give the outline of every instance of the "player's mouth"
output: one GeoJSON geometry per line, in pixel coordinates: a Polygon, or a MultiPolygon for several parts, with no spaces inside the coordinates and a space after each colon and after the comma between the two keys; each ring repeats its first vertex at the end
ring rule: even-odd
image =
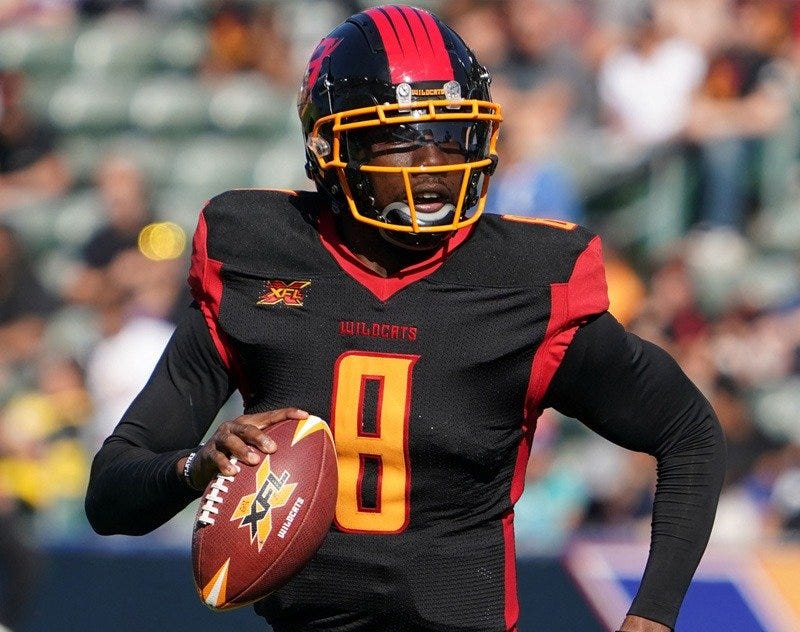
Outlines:
{"type": "Polygon", "coordinates": [[[448,200],[442,195],[436,192],[426,192],[415,194],[413,200],[416,211],[420,213],[430,214],[434,214],[441,210],[441,209],[448,200]]]}
{"type": "Polygon", "coordinates": [[[391,203],[382,209],[379,214],[379,218],[389,224],[404,225],[416,225],[422,227],[444,225],[451,222],[456,209],[450,189],[443,183],[430,180],[414,187],[412,201],[405,198],[391,203]],[[408,202],[413,202],[413,213],[410,206],[408,202]]]}
{"type": "Polygon", "coordinates": [[[424,221],[436,223],[452,212],[454,207],[449,190],[445,186],[437,185],[432,187],[421,188],[414,191],[413,201],[415,210],[418,214],[424,215],[424,221]]]}

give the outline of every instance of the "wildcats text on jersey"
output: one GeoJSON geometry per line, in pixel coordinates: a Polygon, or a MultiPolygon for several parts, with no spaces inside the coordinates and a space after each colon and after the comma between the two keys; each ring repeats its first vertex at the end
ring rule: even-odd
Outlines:
{"type": "Polygon", "coordinates": [[[345,336],[356,336],[387,339],[392,340],[399,340],[416,341],[417,337],[417,327],[408,325],[399,325],[387,323],[370,323],[362,321],[354,321],[342,320],[339,324],[339,334],[345,336]]]}

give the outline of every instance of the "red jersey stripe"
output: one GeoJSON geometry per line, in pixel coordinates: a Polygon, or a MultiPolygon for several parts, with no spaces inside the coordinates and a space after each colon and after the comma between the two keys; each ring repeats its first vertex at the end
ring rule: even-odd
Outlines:
{"type": "Polygon", "coordinates": [[[365,12],[374,22],[378,30],[385,49],[392,83],[431,81],[435,80],[448,81],[454,78],[453,68],[440,31],[435,21],[428,13],[409,7],[389,6],[369,9],[365,12]]]}
{"type": "Polygon", "coordinates": [[[591,316],[600,314],[608,309],[609,304],[600,236],[595,236],[577,259],[572,274],[566,283],[552,284],[551,289],[551,312],[544,340],[537,350],[533,360],[526,401],[525,416],[532,423],[540,413],[540,403],[579,325],[591,316]]]}
{"type": "Polygon", "coordinates": [[[504,588],[505,594],[504,611],[505,625],[508,630],[516,630],[516,625],[519,618],[519,605],[516,568],[516,555],[513,516],[513,511],[509,511],[503,518],[502,523],[504,543],[504,588]]]}
{"type": "Polygon", "coordinates": [[[450,253],[466,240],[471,233],[474,225],[459,229],[437,249],[433,253],[428,259],[413,265],[397,273],[397,275],[385,278],[377,274],[356,257],[341,241],[336,230],[331,213],[322,213],[319,219],[319,230],[321,242],[346,273],[362,285],[380,300],[385,301],[400,290],[429,275],[439,268],[450,253]]]}
{"type": "Polygon", "coordinates": [[[221,276],[222,262],[210,258],[207,249],[207,226],[204,213],[201,212],[194,236],[190,270],[188,280],[193,297],[198,303],[207,323],[212,339],[223,362],[227,368],[231,369],[231,354],[222,339],[222,335],[219,329],[218,319],[223,287],[221,276]]]}

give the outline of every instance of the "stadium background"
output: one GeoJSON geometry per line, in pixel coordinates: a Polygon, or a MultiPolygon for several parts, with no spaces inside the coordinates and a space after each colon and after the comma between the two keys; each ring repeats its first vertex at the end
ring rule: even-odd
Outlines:
{"type": "MultiPolygon", "coordinates": [[[[0,152],[0,224],[19,248],[0,238],[0,530],[26,543],[0,546],[0,585],[20,608],[14,630],[187,629],[206,624],[217,630],[259,628],[249,610],[219,616],[206,611],[193,594],[187,557],[193,507],[150,536],[101,538],[91,533],[81,510],[90,455],[144,379],[172,325],[172,310],[185,294],[186,244],[204,200],[229,187],[307,188],[294,97],[304,63],[320,36],[366,1],[64,0],[0,0],[0,84],[4,92],[0,132],[14,127],[17,110],[27,146],[15,163],[0,152]],[[114,209],[132,214],[138,237],[104,259],[92,237],[114,221],[114,209]]],[[[477,50],[495,76],[495,96],[506,108],[500,164],[490,209],[582,221],[604,235],[613,312],[630,327],[668,348],[716,405],[728,435],[732,463],[709,552],[688,595],[677,630],[800,630],[800,419],[800,247],[798,92],[800,41],[797,3],[789,0],[440,0],[415,3],[440,12],[477,50]]],[[[606,445],[567,419],[548,413],[541,422],[517,519],[523,630],[605,630],[617,624],[644,565],[653,461],[606,445]]]]}

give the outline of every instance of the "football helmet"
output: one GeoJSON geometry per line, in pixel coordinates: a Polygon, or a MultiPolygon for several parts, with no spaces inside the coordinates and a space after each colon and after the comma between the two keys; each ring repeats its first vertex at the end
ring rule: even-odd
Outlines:
{"type": "Polygon", "coordinates": [[[346,207],[357,220],[394,233],[445,233],[473,224],[483,211],[489,180],[497,164],[496,140],[502,118],[500,105],[492,102],[489,91],[490,77],[460,36],[429,12],[406,6],[374,7],[352,16],[323,38],[310,58],[298,98],[298,109],[305,141],[306,171],[319,190],[330,197],[336,211],[346,207]],[[386,151],[408,152],[431,143],[448,156],[441,164],[377,165],[373,159],[386,151]],[[415,192],[413,184],[417,174],[461,173],[457,199],[438,199],[432,191],[415,192]],[[370,177],[377,173],[401,176],[406,199],[396,201],[383,208],[377,208],[370,177]]]}

